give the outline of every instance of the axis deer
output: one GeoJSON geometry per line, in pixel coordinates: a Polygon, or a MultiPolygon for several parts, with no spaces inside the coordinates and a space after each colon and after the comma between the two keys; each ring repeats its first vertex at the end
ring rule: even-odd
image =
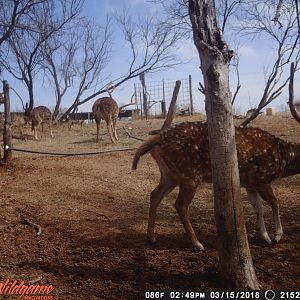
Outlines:
{"type": "Polygon", "coordinates": [[[116,101],[112,97],[112,91],[116,88],[113,86],[110,87],[107,87],[107,92],[109,93],[109,97],[103,97],[95,101],[93,105],[92,109],[97,127],[97,137],[96,141],[99,142],[99,137],[100,125],[101,119],[104,119],[107,125],[107,129],[110,136],[111,142],[114,143],[118,140],[116,129],[116,124],[119,112],[127,106],[134,104],[132,101],[134,94],[131,99],[131,103],[119,107],[116,101]]]}
{"type": "Polygon", "coordinates": [[[44,123],[48,123],[49,125],[49,129],[51,137],[53,137],[52,128],[52,114],[50,110],[47,107],[43,106],[38,106],[32,109],[30,113],[29,114],[28,110],[26,105],[25,112],[25,121],[31,121],[31,127],[34,132],[34,137],[36,140],[38,139],[37,134],[37,130],[40,125],[42,125],[42,132],[44,123]]]}
{"type": "MultiPolygon", "coordinates": [[[[150,242],[155,242],[155,235],[154,230],[157,207],[164,197],[168,195],[175,187],[179,185],[179,193],[175,205],[186,232],[195,247],[200,250],[205,249],[197,238],[189,218],[189,206],[194,197],[198,185],[202,182],[211,182],[211,166],[209,152],[207,123],[202,122],[186,122],[167,129],[146,141],[136,152],[133,161],[132,168],[136,170],[140,157],[149,152],[155,160],[160,170],[161,176],[159,184],[151,193],[147,236],[150,242]]],[[[262,198],[272,207],[275,232],[273,241],[278,243],[283,233],[280,217],[278,201],[274,194],[270,184],[275,179],[300,173],[300,145],[286,142],[259,128],[244,128],[236,127],[236,134],[237,149],[241,184],[247,191],[249,201],[253,206],[257,216],[257,222],[259,235],[267,243],[271,245],[272,241],[266,229],[264,221],[262,198]]]]}
{"type": "Polygon", "coordinates": [[[102,97],[94,102],[92,109],[95,119],[97,127],[97,144],[99,141],[99,137],[100,125],[101,119],[104,119],[107,125],[108,132],[110,136],[111,142],[114,143],[118,140],[116,129],[116,123],[118,116],[119,113],[119,109],[118,105],[115,100],[111,97],[102,97]]]}

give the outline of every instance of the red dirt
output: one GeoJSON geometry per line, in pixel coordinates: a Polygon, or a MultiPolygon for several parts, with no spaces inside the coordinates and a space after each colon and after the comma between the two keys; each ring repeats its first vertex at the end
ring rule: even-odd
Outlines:
{"type": "MultiPolygon", "coordinates": [[[[157,220],[157,245],[146,244],[146,229],[148,216],[149,194],[158,182],[159,172],[155,162],[148,156],[144,156],[137,171],[131,172],[132,151],[89,156],[67,157],[45,156],[15,152],[12,165],[0,168],[1,196],[0,226],[2,241],[0,245],[0,255],[1,283],[8,278],[27,281],[43,276],[38,284],[55,286],[54,295],[61,299],[143,299],[145,290],[193,290],[218,289],[222,287],[218,274],[218,264],[211,184],[199,188],[191,207],[191,220],[198,236],[206,249],[202,253],[194,252],[173,206],[176,195],[176,190],[160,205],[157,220]],[[36,238],[34,228],[22,223],[22,215],[42,226],[42,235],[36,238]]],[[[265,246],[255,237],[255,216],[242,190],[249,241],[258,279],[263,289],[279,289],[294,290],[300,286],[299,270],[300,262],[299,253],[300,175],[273,183],[280,202],[284,236],[277,246],[265,246]]],[[[26,141],[14,140],[14,147],[46,151],[71,152],[95,151],[103,149],[130,147],[141,143],[127,137],[122,127],[125,123],[133,128],[132,133],[137,136],[146,138],[148,130],[161,128],[162,120],[118,122],[120,141],[115,145],[110,144],[108,136],[104,135],[99,144],[95,143],[95,124],[80,126],[76,125],[70,130],[63,126],[54,126],[54,140],[45,131],[39,141],[26,141]]],[[[286,115],[268,117],[262,116],[253,123],[289,141],[300,142],[300,125],[286,115]]],[[[266,206],[266,224],[272,233],[271,210],[266,206]]],[[[27,129],[21,133],[32,133],[27,129]]],[[[196,116],[188,119],[200,119],[196,116]]],[[[178,118],[179,123],[184,118],[178,118]]]]}

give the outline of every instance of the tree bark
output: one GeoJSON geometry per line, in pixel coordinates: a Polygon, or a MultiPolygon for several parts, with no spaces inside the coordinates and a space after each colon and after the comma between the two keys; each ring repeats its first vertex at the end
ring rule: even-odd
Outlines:
{"type": "Polygon", "coordinates": [[[30,86],[28,86],[29,96],[29,105],[28,109],[30,113],[34,107],[34,96],[33,89],[33,85],[30,84],[30,86]]]}
{"type": "Polygon", "coordinates": [[[4,163],[8,163],[11,161],[12,157],[12,152],[10,149],[12,146],[12,134],[11,127],[12,123],[11,119],[10,106],[9,85],[4,79],[3,83],[4,103],[4,110],[5,115],[4,130],[3,136],[4,148],[4,156],[3,161],[4,163]]]}
{"type": "Polygon", "coordinates": [[[259,288],[249,248],[243,215],[237,157],[231,100],[231,95],[229,85],[229,63],[233,54],[228,48],[217,23],[215,5],[213,0],[189,0],[189,12],[193,29],[194,42],[199,54],[204,81],[205,91],[205,105],[207,116],[210,152],[212,171],[214,194],[215,217],[218,236],[219,267],[220,273],[227,288],[242,288],[255,289],[259,288]]]}

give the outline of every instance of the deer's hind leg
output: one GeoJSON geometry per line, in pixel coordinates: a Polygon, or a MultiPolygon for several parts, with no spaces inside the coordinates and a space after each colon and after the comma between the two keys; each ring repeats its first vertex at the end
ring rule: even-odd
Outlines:
{"type": "Polygon", "coordinates": [[[37,127],[39,126],[39,122],[35,120],[32,120],[32,127],[31,125],[33,132],[34,130],[34,139],[37,140],[38,140],[37,131],[37,127]]]}
{"type": "Polygon", "coordinates": [[[34,128],[34,139],[37,140],[38,140],[37,131],[36,125],[34,128]]]}
{"type": "Polygon", "coordinates": [[[179,187],[179,193],[177,199],[175,203],[175,207],[180,217],[181,221],[182,222],[186,232],[192,242],[192,243],[197,250],[204,250],[203,246],[197,238],[189,218],[189,206],[193,199],[197,188],[197,185],[193,182],[184,182],[186,183],[181,183],[179,187]]]}
{"type": "Polygon", "coordinates": [[[98,144],[99,140],[99,136],[100,128],[101,118],[95,117],[95,120],[97,128],[97,134],[96,141],[98,144]]]}
{"type": "Polygon", "coordinates": [[[273,219],[275,230],[273,242],[278,243],[282,237],[283,231],[280,216],[278,199],[276,197],[271,186],[268,184],[261,186],[258,190],[259,193],[262,198],[271,206],[273,214],[273,219]]]}
{"type": "Polygon", "coordinates": [[[53,139],[54,135],[53,137],[52,125],[52,122],[50,119],[49,123],[49,127],[50,135],[53,139]]]}
{"type": "Polygon", "coordinates": [[[157,212],[157,210],[158,206],[163,199],[165,197],[176,187],[176,183],[173,180],[162,175],[160,181],[159,185],[151,192],[150,197],[150,202],[149,215],[147,232],[147,236],[148,240],[152,243],[155,243],[156,240],[155,235],[155,223],[157,212]]]}
{"type": "Polygon", "coordinates": [[[117,142],[118,138],[116,128],[116,126],[117,118],[114,118],[112,122],[112,129],[114,138],[117,142]]]}
{"type": "Polygon", "coordinates": [[[150,193],[150,200],[149,215],[147,233],[147,237],[150,242],[153,243],[156,241],[155,236],[155,223],[157,208],[159,204],[163,199],[165,197],[177,186],[177,182],[172,178],[172,174],[169,169],[165,162],[154,149],[151,154],[156,161],[159,167],[161,175],[159,185],[150,193]]]}
{"type": "Polygon", "coordinates": [[[251,204],[253,207],[256,214],[257,220],[257,228],[259,236],[268,244],[271,244],[272,242],[266,229],[264,219],[264,211],[262,199],[257,191],[253,189],[247,188],[246,190],[248,195],[248,199],[251,204]]]}
{"type": "Polygon", "coordinates": [[[116,142],[113,135],[113,124],[111,119],[110,118],[107,122],[107,129],[112,143],[115,143],[116,142]]]}
{"type": "MultiPolygon", "coordinates": [[[[50,119],[48,122],[47,120],[49,127],[50,136],[53,138],[52,126],[52,122],[50,119]]],[[[44,123],[46,122],[42,122],[41,124],[42,130],[43,133],[44,131],[44,123]]]]}

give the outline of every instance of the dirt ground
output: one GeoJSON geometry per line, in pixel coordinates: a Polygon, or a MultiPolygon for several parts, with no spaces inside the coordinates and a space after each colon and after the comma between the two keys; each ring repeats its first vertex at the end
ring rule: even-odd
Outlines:
{"type": "MultiPolygon", "coordinates": [[[[195,252],[185,234],[174,207],[176,190],[160,205],[157,220],[157,244],[149,245],[146,241],[146,229],[148,217],[149,195],[160,179],[156,162],[148,155],[143,157],[137,171],[131,171],[131,163],[134,151],[128,151],[95,155],[70,157],[39,155],[13,151],[13,162],[8,166],[0,168],[1,199],[0,222],[0,257],[1,283],[7,279],[28,281],[40,278],[38,284],[55,286],[54,295],[61,299],[144,299],[144,292],[151,290],[196,290],[219,289],[223,287],[218,274],[218,264],[211,184],[199,188],[191,207],[191,220],[199,238],[205,247],[205,252],[195,252]],[[42,234],[36,238],[35,229],[22,221],[22,216],[42,226],[42,234]]],[[[300,286],[300,223],[300,175],[276,181],[274,187],[280,202],[284,236],[277,246],[267,246],[261,243],[255,234],[255,216],[243,189],[242,193],[249,241],[258,279],[263,289],[277,289],[294,290],[300,286]]],[[[149,130],[161,128],[162,120],[122,121],[118,123],[119,143],[111,145],[102,123],[102,141],[95,143],[95,124],[75,125],[70,129],[66,126],[54,126],[54,139],[50,138],[46,128],[39,141],[14,140],[14,147],[53,152],[87,152],[137,146],[142,142],[128,137],[123,128],[125,124],[135,136],[146,138],[149,130]]],[[[260,116],[253,125],[261,127],[289,141],[300,142],[300,125],[288,115],[272,116],[260,116]]],[[[272,233],[271,209],[266,207],[266,224],[272,233]]],[[[179,117],[174,121],[198,120],[202,117],[197,115],[193,117],[179,117]]],[[[28,127],[20,133],[32,134],[28,127]]]]}

